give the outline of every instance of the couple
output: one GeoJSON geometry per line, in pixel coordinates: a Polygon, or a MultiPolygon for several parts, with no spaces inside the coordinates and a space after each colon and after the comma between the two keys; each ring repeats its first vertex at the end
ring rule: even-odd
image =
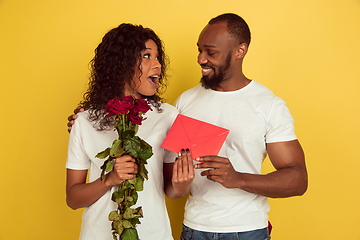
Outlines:
{"type": "Polygon", "coordinates": [[[143,191],[139,193],[138,205],[143,207],[144,216],[137,228],[140,238],[144,240],[159,239],[164,240],[173,239],[164,199],[164,193],[171,198],[183,197],[190,189],[190,195],[186,204],[183,228],[181,239],[245,239],[258,240],[269,239],[267,226],[269,205],[266,197],[283,198],[305,194],[307,187],[307,174],[303,151],[294,133],[293,119],[284,102],[265,87],[258,83],[245,77],[242,70],[242,64],[250,43],[250,31],[245,21],[236,14],[222,14],[210,20],[200,34],[197,43],[199,52],[198,61],[202,69],[201,85],[186,91],[175,101],[175,107],[163,103],[160,94],[165,86],[167,61],[162,42],[151,29],[124,23],[107,33],[95,51],[95,56],[92,61],[93,71],[88,88],[80,105],[85,111],[69,117],[70,137],[67,164],[67,182],[66,186],[67,204],[74,209],[86,207],[83,216],[80,239],[112,239],[110,223],[106,216],[117,206],[110,199],[115,187],[125,180],[133,178],[138,169],[130,155],[117,158],[113,170],[101,181],[99,177],[103,160],[94,158],[96,154],[109,146],[118,135],[113,130],[113,121],[103,112],[106,104],[111,98],[129,95],[148,100],[154,109],[145,114],[146,119],[139,128],[138,135],[152,146],[154,154],[148,162],[149,180],[145,181],[143,191]],[[194,165],[190,153],[185,150],[177,154],[164,150],[160,146],[178,113],[229,129],[230,132],[218,156],[203,156],[194,165]],[[261,165],[267,153],[276,170],[266,175],[261,175],[261,165]],[[85,183],[89,168],[89,183],[85,183]]]}

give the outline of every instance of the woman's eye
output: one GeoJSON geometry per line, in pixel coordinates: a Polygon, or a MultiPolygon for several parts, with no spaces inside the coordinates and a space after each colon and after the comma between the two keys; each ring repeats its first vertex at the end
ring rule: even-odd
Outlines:
{"type": "Polygon", "coordinates": [[[150,58],[150,54],[146,54],[142,57],[145,58],[150,58]]]}

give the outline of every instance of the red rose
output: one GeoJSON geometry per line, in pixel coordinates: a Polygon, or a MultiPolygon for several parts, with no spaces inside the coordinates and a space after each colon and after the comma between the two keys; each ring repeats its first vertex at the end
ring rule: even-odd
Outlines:
{"type": "Polygon", "coordinates": [[[112,99],[106,104],[105,109],[106,113],[107,112],[109,116],[113,116],[117,114],[116,109],[114,106],[119,102],[118,97],[116,97],[112,99]]]}
{"type": "Polygon", "coordinates": [[[142,121],[141,113],[140,115],[138,110],[137,112],[137,108],[136,110],[135,108],[131,110],[128,116],[128,117],[133,124],[141,125],[142,121]]]}
{"type": "Polygon", "coordinates": [[[120,113],[123,114],[127,114],[134,106],[134,100],[132,96],[125,96],[127,97],[123,97],[119,103],[118,97],[116,97],[111,100],[106,104],[105,109],[105,110],[108,114],[108,116],[113,116],[120,113]]]}
{"type": "Polygon", "coordinates": [[[130,95],[126,96],[123,97],[123,99],[122,97],[120,101],[125,101],[133,103],[134,99],[134,97],[130,95]]]}
{"type": "Polygon", "coordinates": [[[135,104],[135,106],[138,110],[139,111],[143,112],[141,113],[145,113],[149,110],[153,111],[152,110],[147,101],[142,99],[138,99],[135,104]]]}

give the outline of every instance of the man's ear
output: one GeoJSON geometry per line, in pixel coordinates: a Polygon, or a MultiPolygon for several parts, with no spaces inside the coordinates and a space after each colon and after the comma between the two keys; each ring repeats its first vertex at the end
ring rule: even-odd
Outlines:
{"type": "Polygon", "coordinates": [[[248,49],[248,45],[246,43],[242,43],[236,47],[235,57],[236,59],[240,59],[244,58],[244,57],[246,54],[248,49]]]}

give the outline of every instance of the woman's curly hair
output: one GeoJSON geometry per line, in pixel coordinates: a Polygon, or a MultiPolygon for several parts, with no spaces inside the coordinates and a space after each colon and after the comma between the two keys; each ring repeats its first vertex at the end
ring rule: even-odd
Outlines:
{"type": "Polygon", "coordinates": [[[92,72],[89,83],[88,89],[83,96],[83,99],[78,106],[89,110],[89,121],[95,121],[94,126],[99,130],[104,130],[113,125],[112,118],[107,117],[104,109],[107,102],[115,97],[124,97],[125,85],[134,86],[133,82],[133,78],[135,74],[135,65],[139,70],[140,76],[142,75],[141,66],[141,52],[146,49],[145,43],[150,39],[154,41],[158,49],[158,60],[161,65],[161,73],[158,80],[158,88],[153,96],[143,96],[159,111],[161,111],[160,104],[164,100],[161,96],[166,90],[167,77],[166,72],[168,62],[168,58],[165,53],[163,43],[153,30],[144,27],[140,25],[136,25],[125,23],[111,30],[103,37],[102,41],[95,50],[95,55],[91,62],[91,68],[92,72]]]}

